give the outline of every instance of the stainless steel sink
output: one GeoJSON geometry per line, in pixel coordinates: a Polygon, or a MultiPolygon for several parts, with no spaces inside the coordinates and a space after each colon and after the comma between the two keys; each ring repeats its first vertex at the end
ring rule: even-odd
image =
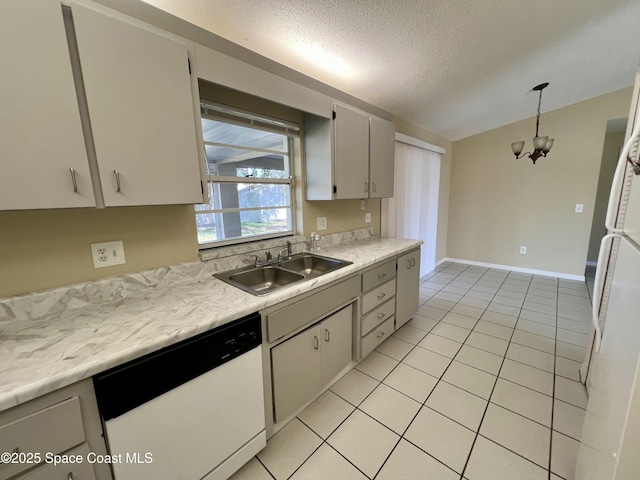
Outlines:
{"type": "Polygon", "coordinates": [[[255,295],[264,295],[283,287],[319,276],[351,264],[351,262],[316,255],[308,253],[301,253],[290,257],[273,261],[267,265],[246,267],[214,275],[215,277],[255,295]]]}

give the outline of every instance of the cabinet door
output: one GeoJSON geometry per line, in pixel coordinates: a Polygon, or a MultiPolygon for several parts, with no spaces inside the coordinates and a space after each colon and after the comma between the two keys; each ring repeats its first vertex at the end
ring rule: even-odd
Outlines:
{"type": "Polygon", "coordinates": [[[72,1],[71,5],[90,119],[103,193],[106,206],[201,203],[203,198],[200,174],[187,45],[144,28],[110,12],[72,1]]]}
{"type": "Polygon", "coordinates": [[[0,210],[83,207],[95,206],[95,202],[86,153],[61,6],[58,0],[1,0],[0,5],[0,57],[2,61],[0,72],[0,103],[2,111],[0,118],[0,210]],[[74,186],[71,168],[75,176],[76,188],[74,186]]]}
{"type": "Polygon", "coordinates": [[[17,478],[16,480],[97,480],[93,468],[93,464],[87,461],[87,456],[90,452],[89,445],[85,443],[74,449],[65,452],[64,455],[75,458],[81,458],[83,461],[76,463],[67,463],[49,464],[17,478]]]}
{"type": "Polygon", "coordinates": [[[334,181],[336,186],[335,199],[346,199],[365,198],[369,196],[368,192],[369,134],[369,121],[367,115],[338,104],[335,107],[336,117],[334,123],[334,181]]]}
{"type": "Polygon", "coordinates": [[[418,249],[397,258],[397,280],[396,303],[396,329],[399,328],[411,319],[418,309],[419,303],[419,286],[420,264],[420,249],[418,249]]]}
{"type": "Polygon", "coordinates": [[[370,176],[370,187],[369,194],[370,198],[386,198],[393,197],[394,193],[394,172],[395,150],[395,124],[377,117],[370,117],[370,158],[369,162],[370,176]]]}
{"type": "Polygon", "coordinates": [[[321,374],[321,353],[320,349],[321,337],[320,324],[309,329],[274,347],[271,351],[273,391],[276,421],[281,421],[303,404],[309,400],[322,389],[321,374]]]}
{"type": "Polygon", "coordinates": [[[322,385],[327,384],[331,380],[343,369],[350,363],[352,356],[352,306],[348,306],[324,320],[320,325],[322,338],[322,385]]]}

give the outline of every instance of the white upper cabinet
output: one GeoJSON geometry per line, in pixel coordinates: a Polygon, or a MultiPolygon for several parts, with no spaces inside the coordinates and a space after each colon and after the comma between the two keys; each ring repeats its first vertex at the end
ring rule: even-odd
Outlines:
{"type": "Polygon", "coordinates": [[[201,203],[203,199],[191,77],[189,63],[189,53],[186,44],[151,27],[100,7],[83,2],[72,2],[71,7],[90,121],[105,206],[201,203]]]}
{"type": "Polygon", "coordinates": [[[2,63],[0,70],[0,203],[1,210],[83,207],[95,206],[95,202],[79,112],[61,6],[59,0],[1,0],[0,5],[0,56],[2,63]]]}
{"type": "Polygon", "coordinates": [[[335,115],[333,120],[309,114],[305,115],[305,156],[307,200],[355,199],[362,198],[380,198],[393,196],[394,170],[395,127],[393,123],[340,104],[334,104],[335,115]]]}

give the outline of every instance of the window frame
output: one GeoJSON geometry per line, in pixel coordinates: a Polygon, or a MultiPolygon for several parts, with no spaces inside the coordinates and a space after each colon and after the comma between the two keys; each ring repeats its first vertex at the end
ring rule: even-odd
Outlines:
{"type": "Polygon", "coordinates": [[[210,184],[249,184],[289,185],[289,202],[288,206],[270,207],[236,207],[202,210],[195,209],[195,218],[200,214],[216,214],[283,209],[289,209],[289,221],[291,228],[285,231],[219,240],[201,243],[198,237],[198,248],[201,250],[291,236],[295,236],[296,226],[296,197],[295,193],[294,156],[295,138],[300,138],[301,127],[296,123],[244,110],[215,102],[201,99],[201,117],[218,122],[280,134],[287,136],[287,148],[286,152],[272,150],[256,147],[249,147],[217,142],[211,142],[203,139],[203,146],[205,150],[205,175],[203,179],[206,183],[205,187],[209,189],[210,184]],[[282,155],[287,158],[289,170],[289,178],[261,178],[251,177],[249,181],[244,177],[210,174],[206,153],[206,146],[213,146],[282,155]]]}

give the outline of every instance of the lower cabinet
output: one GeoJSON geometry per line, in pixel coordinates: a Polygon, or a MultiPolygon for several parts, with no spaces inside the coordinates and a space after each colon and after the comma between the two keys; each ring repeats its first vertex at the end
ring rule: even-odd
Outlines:
{"type": "Polygon", "coordinates": [[[88,444],[84,444],[72,450],[65,452],[60,461],[57,465],[52,463],[37,469],[23,476],[18,477],[14,480],[96,480],[94,473],[93,466],[88,460],[90,451],[88,444]]]}
{"type": "Polygon", "coordinates": [[[396,306],[395,310],[396,320],[396,329],[400,328],[412,318],[418,310],[419,304],[420,257],[420,250],[419,248],[397,258],[396,293],[396,306]]]}
{"type": "Polygon", "coordinates": [[[286,341],[271,349],[273,392],[275,421],[281,421],[313,397],[344,368],[350,363],[352,356],[352,306],[349,305],[286,341]]]}

